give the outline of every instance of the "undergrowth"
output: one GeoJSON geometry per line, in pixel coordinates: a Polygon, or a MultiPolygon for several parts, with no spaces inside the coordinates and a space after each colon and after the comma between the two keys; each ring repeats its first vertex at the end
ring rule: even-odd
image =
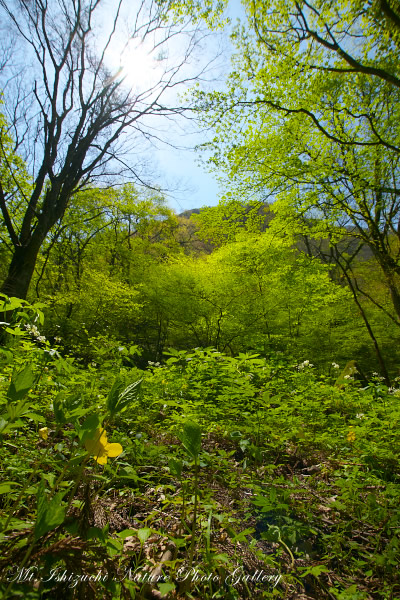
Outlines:
{"type": "Polygon", "coordinates": [[[298,364],[282,354],[227,356],[210,348],[168,352],[163,363],[151,363],[145,370],[132,366],[137,347],[127,348],[115,343],[98,345],[96,362],[84,364],[62,353],[57,339],[52,344],[39,333],[43,318],[40,307],[12,299],[3,308],[11,317],[3,327],[3,345],[0,350],[0,428],[2,481],[0,485],[1,555],[1,594],[3,598],[192,598],[207,599],[272,598],[356,600],[400,598],[398,567],[400,536],[399,509],[399,404],[400,390],[386,388],[378,374],[364,388],[350,376],[335,385],[339,370],[335,364],[326,376],[317,376],[308,360],[298,364]]]}

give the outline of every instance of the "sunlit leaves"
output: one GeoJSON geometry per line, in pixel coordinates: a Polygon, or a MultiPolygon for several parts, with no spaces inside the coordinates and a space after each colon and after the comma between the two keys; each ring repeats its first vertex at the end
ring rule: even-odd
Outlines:
{"type": "Polygon", "coordinates": [[[22,399],[27,394],[34,384],[35,378],[31,365],[27,364],[21,371],[14,372],[12,376],[11,382],[8,390],[7,395],[10,401],[16,402],[22,399]]]}
{"type": "Polygon", "coordinates": [[[44,481],[42,480],[39,486],[37,494],[37,514],[34,532],[35,540],[37,540],[48,532],[62,524],[65,518],[65,507],[62,502],[62,500],[66,492],[64,491],[59,492],[51,498],[46,491],[44,481]]]}
{"type": "Polygon", "coordinates": [[[111,417],[133,405],[133,404],[138,398],[140,391],[142,380],[136,381],[125,387],[123,381],[117,378],[112,387],[107,398],[106,405],[111,417]]]}
{"type": "Polygon", "coordinates": [[[184,447],[188,453],[193,459],[197,459],[199,453],[201,448],[201,430],[200,426],[196,423],[191,421],[186,421],[184,424],[183,431],[178,435],[184,447]]]}

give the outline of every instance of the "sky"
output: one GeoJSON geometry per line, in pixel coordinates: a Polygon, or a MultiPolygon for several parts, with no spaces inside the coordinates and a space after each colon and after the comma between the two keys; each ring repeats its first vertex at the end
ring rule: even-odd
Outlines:
{"type": "MultiPolygon", "coordinates": [[[[169,206],[178,213],[193,208],[216,205],[218,201],[219,187],[215,178],[200,162],[200,153],[194,151],[195,146],[205,142],[211,134],[200,130],[200,126],[191,119],[182,117],[176,120],[150,116],[143,121],[148,128],[150,149],[138,148],[131,157],[133,166],[138,159],[144,163],[143,180],[162,187],[169,206]]],[[[179,34],[163,42],[164,33],[158,29],[142,38],[140,22],[134,18],[138,14],[137,0],[134,0],[120,20],[123,24],[107,52],[107,61],[111,71],[123,79],[125,86],[135,94],[144,94],[147,104],[157,93],[159,82],[165,79],[166,72],[180,63],[190,44],[191,35],[179,34]]],[[[204,26],[205,37],[199,39],[199,45],[193,48],[193,52],[176,75],[174,81],[193,79],[190,83],[174,87],[161,95],[161,103],[179,107],[179,96],[194,84],[196,76],[201,73],[201,88],[206,90],[223,89],[225,78],[229,72],[232,49],[228,29],[219,33],[211,32],[204,26]]],[[[229,0],[227,15],[234,22],[242,10],[240,0],[229,0]]],[[[100,46],[104,45],[104,39],[99,38],[100,46]]],[[[108,29],[105,21],[104,31],[108,29]]]]}
{"type": "MultiPolygon", "coordinates": [[[[178,213],[195,208],[200,208],[204,206],[215,206],[218,202],[219,186],[213,174],[207,172],[206,168],[199,164],[198,154],[189,148],[185,150],[173,149],[160,149],[156,151],[155,156],[157,162],[162,176],[162,180],[166,182],[167,188],[172,187],[173,189],[167,193],[168,205],[178,213]]],[[[203,141],[204,137],[200,133],[194,136],[182,134],[184,143],[194,143],[203,141]]]]}
{"type": "MultiPolygon", "coordinates": [[[[160,169],[164,174],[166,181],[174,181],[178,184],[179,188],[167,194],[169,206],[179,213],[189,209],[198,208],[205,206],[213,206],[217,204],[219,195],[222,191],[214,175],[208,172],[206,167],[200,164],[200,153],[194,151],[193,146],[205,142],[211,133],[203,132],[198,128],[192,133],[174,132],[178,144],[188,146],[185,150],[159,147],[155,155],[160,169]]],[[[229,73],[230,55],[233,50],[227,35],[225,37],[223,55],[219,61],[215,73],[216,80],[215,87],[222,87],[225,74],[229,73]]],[[[227,16],[234,22],[239,18],[243,18],[244,12],[239,0],[229,0],[227,16]]],[[[214,85],[208,84],[207,89],[213,89],[214,85]]]]}
{"type": "MultiPolygon", "coordinates": [[[[161,175],[161,184],[166,186],[168,190],[166,195],[169,206],[178,213],[190,209],[217,205],[219,193],[223,193],[214,175],[208,172],[206,167],[200,164],[200,153],[194,150],[195,146],[204,142],[211,136],[210,132],[201,131],[199,127],[192,123],[183,122],[181,128],[172,126],[166,137],[173,146],[168,146],[161,144],[154,151],[154,159],[156,163],[156,169],[161,175]]],[[[210,59],[216,51],[218,43],[222,45],[222,54],[216,61],[215,70],[210,72],[210,78],[216,81],[205,84],[207,89],[222,88],[225,76],[229,71],[232,48],[227,33],[223,39],[210,44],[210,59]]],[[[238,17],[243,17],[243,11],[240,0],[229,0],[228,15],[234,23],[238,17]]]]}

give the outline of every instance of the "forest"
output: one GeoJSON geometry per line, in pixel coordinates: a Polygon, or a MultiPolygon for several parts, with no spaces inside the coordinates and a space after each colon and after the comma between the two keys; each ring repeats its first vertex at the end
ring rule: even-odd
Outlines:
{"type": "Polygon", "coordinates": [[[241,7],[233,0],[163,0],[135,2],[92,0],[0,0],[0,463],[0,598],[40,599],[235,600],[255,598],[297,600],[400,600],[400,61],[400,7],[397,0],[298,0],[243,0],[241,7]],[[220,182],[219,204],[198,206],[180,212],[170,207],[171,192],[154,175],[151,150],[160,142],[180,146],[169,127],[183,120],[195,125],[201,133],[195,150],[203,168],[220,182]],[[229,43],[232,50],[224,81],[205,80],[214,38],[229,43]],[[131,81],[121,58],[132,45],[128,60],[145,65],[131,81]]]}

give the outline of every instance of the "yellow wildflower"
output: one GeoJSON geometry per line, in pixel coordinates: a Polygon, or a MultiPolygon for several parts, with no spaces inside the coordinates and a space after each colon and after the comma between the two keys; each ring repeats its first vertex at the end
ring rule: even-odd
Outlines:
{"type": "Polygon", "coordinates": [[[40,428],[38,433],[40,438],[45,441],[48,439],[48,434],[49,430],[48,427],[42,427],[44,428],[40,428]]]}
{"type": "Polygon", "coordinates": [[[85,442],[86,449],[94,458],[99,464],[107,464],[107,458],[118,457],[123,451],[122,446],[118,443],[108,443],[106,432],[103,428],[98,428],[95,432],[93,439],[87,439],[85,442]]]}
{"type": "Polygon", "coordinates": [[[351,428],[347,435],[347,441],[352,443],[353,442],[354,442],[356,438],[356,434],[355,433],[351,428]]]}

